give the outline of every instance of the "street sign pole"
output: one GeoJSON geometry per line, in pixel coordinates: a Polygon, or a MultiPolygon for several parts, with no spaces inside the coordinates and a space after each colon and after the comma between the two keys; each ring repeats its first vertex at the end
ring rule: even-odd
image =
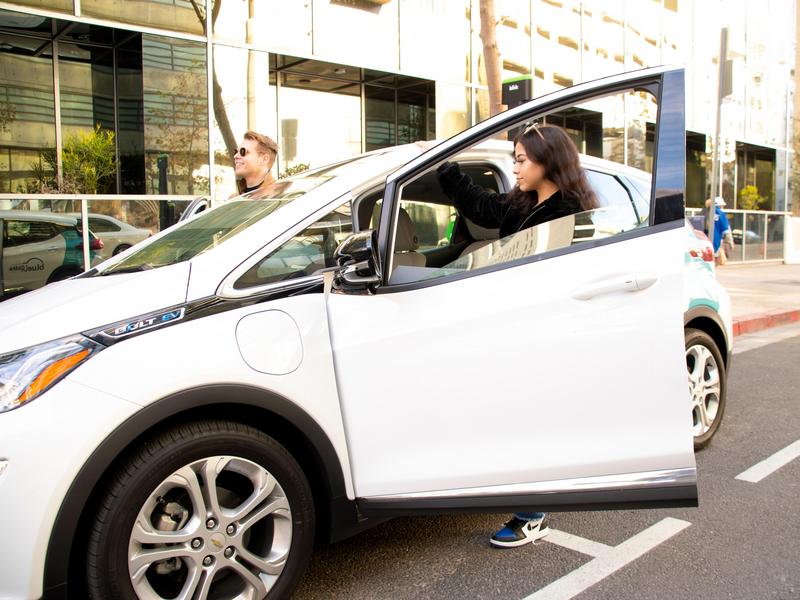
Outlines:
{"type": "Polygon", "coordinates": [[[720,36],[720,49],[718,63],[719,68],[718,75],[718,91],[716,105],[716,118],[713,142],[711,183],[710,194],[711,201],[706,213],[706,228],[709,239],[714,243],[715,230],[714,226],[715,208],[715,198],[721,194],[721,179],[719,175],[720,167],[720,144],[721,112],[723,98],[732,93],[732,62],[727,59],[728,28],[722,28],[720,36]]]}

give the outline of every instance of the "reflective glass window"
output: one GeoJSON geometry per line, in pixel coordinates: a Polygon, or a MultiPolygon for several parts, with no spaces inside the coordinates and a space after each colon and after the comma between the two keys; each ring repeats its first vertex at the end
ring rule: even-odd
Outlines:
{"type": "MultiPolygon", "coordinates": [[[[53,79],[52,45],[48,39],[17,36],[0,32],[0,157],[0,191],[7,193],[27,192],[34,193],[42,190],[43,185],[53,187],[55,172],[55,121],[53,79]]],[[[37,22],[43,20],[36,17],[37,22]]]]}
{"type": "Polygon", "coordinates": [[[201,0],[126,0],[121,2],[117,0],[81,0],[81,10],[84,15],[105,18],[124,23],[133,23],[147,26],[200,35],[204,35],[205,19],[205,1],[201,0]]]}
{"type": "Polygon", "coordinates": [[[281,168],[286,169],[303,165],[314,167],[359,154],[362,146],[360,83],[350,83],[346,80],[328,79],[300,73],[286,72],[278,74],[281,79],[278,103],[279,107],[280,129],[279,139],[281,168]]]}
{"type": "Polygon", "coordinates": [[[73,0],[14,0],[13,4],[49,10],[64,11],[62,12],[73,13],[73,0]]]}
{"type": "Polygon", "coordinates": [[[113,48],[106,46],[94,46],[60,42],[58,46],[62,136],[65,156],[63,160],[63,193],[113,193],[116,189],[116,150],[114,138],[105,136],[105,132],[115,132],[115,118],[113,68],[113,48]],[[95,185],[82,180],[78,172],[84,168],[87,161],[94,161],[95,172],[101,174],[95,185]],[[82,152],[84,157],[80,161],[72,160],[66,155],[82,152]],[[93,189],[87,189],[86,185],[92,185],[93,189]],[[91,148],[91,152],[83,152],[91,148]]]}
{"type": "Polygon", "coordinates": [[[744,260],[763,260],[766,256],[765,231],[766,215],[757,213],[746,213],[745,218],[745,228],[742,237],[744,252],[744,260]]]}
{"type": "Polygon", "coordinates": [[[209,189],[208,172],[208,128],[206,50],[204,44],[150,35],[142,35],[142,74],[146,183],[146,193],[207,194],[209,189]]]}
{"type": "Polygon", "coordinates": [[[783,259],[784,255],[784,222],[786,217],[783,215],[773,215],[767,215],[766,240],[766,259],[783,259]]]}

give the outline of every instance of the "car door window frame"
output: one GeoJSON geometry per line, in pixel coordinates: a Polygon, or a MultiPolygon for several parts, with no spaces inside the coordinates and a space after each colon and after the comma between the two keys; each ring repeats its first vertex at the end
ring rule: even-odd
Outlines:
{"type": "Polygon", "coordinates": [[[383,200],[391,197],[391,208],[382,210],[378,238],[378,248],[382,277],[381,284],[374,289],[375,293],[392,293],[433,286],[537,261],[676,228],[682,226],[684,217],[685,171],[685,144],[684,69],[657,67],[636,73],[609,77],[607,84],[598,86],[596,82],[579,85],[550,94],[495,116],[476,127],[457,135],[387,177],[383,200]],[[650,92],[657,104],[656,129],[654,144],[653,179],[650,200],[650,213],[647,226],[622,233],[617,236],[583,242],[579,247],[569,246],[495,265],[483,269],[406,283],[390,283],[398,207],[403,187],[449,159],[518,124],[544,115],[564,107],[630,91],[650,92]]]}
{"type": "MultiPolygon", "coordinates": [[[[352,202],[352,193],[348,192],[334,200],[329,202],[275,238],[229,273],[221,282],[217,290],[217,296],[224,298],[236,299],[273,293],[279,291],[315,286],[321,284],[323,280],[323,272],[284,281],[272,282],[246,288],[236,288],[235,283],[250,269],[297,235],[333,211],[345,204],[352,202]]],[[[351,206],[351,224],[355,232],[355,208],[351,206]]]]}

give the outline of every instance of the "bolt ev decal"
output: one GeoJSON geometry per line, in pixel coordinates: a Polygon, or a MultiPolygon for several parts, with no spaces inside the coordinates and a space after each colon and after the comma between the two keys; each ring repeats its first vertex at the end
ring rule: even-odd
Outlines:
{"type": "Polygon", "coordinates": [[[185,307],[181,307],[176,309],[144,316],[132,321],[119,323],[103,329],[96,334],[106,341],[116,341],[122,338],[147,331],[183,319],[186,311],[185,307]]]}

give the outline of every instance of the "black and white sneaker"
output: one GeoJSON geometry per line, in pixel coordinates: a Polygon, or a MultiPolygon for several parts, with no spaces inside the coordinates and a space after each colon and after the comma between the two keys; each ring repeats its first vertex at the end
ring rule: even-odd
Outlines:
{"type": "Polygon", "coordinates": [[[490,542],[493,546],[506,548],[520,546],[531,543],[548,535],[549,531],[549,524],[546,514],[539,518],[525,519],[515,516],[491,537],[490,542]]]}

